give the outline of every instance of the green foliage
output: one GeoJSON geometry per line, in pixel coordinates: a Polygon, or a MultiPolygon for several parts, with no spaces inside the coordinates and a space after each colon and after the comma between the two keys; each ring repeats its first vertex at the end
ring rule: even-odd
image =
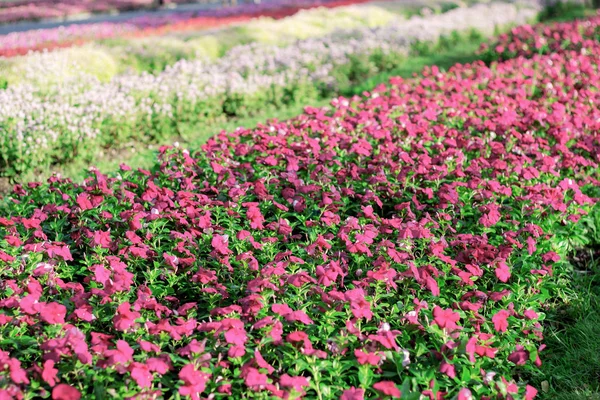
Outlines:
{"type": "Polygon", "coordinates": [[[539,15],[538,18],[540,22],[561,21],[568,21],[585,17],[590,15],[589,9],[584,2],[564,1],[556,1],[552,4],[546,5],[539,15]]]}

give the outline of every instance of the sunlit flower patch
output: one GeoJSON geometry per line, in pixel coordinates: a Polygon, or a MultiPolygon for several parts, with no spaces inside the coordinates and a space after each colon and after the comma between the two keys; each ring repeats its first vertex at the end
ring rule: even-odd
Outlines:
{"type": "Polygon", "coordinates": [[[320,398],[533,399],[537,392],[524,378],[543,361],[543,320],[553,278],[561,269],[558,227],[573,226],[598,198],[600,150],[599,50],[588,53],[572,52],[512,60],[487,67],[482,63],[456,67],[445,73],[431,67],[417,80],[392,79],[390,88],[380,87],[362,98],[333,100],[331,110],[310,108],[291,122],[270,122],[253,129],[219,134],[194,155],[186,150],[163,148],[155,171],[133,171],[124,164],[116,178],[93,171],[82,185],[52,177],[48,183],[18,186],[2,208],[0,220],[0,369],[0,386],[4,397],[49,396],[55,399],[104,397],[127,398],[320,398]]]}

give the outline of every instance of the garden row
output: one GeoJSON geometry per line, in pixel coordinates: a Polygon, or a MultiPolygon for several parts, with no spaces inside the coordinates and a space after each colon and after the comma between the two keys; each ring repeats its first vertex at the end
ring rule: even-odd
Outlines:
{"type": "Polygon", "coordinates": [[[343,5],[361,3],[361,0],[322,1],[308,0],[258,4],[204,10],[195,12],[179,12],[171,14],[158,16],[151,15],[132,18],[122,22],[104,22],[81,24],[77,24],[55,28],[41,29],[22,32],[14,32],[4,35],[0,35],[0,56],[11,57],[26,54],[31,51],[37,51],[45,49],[53,50],[111,38],[141,38],[183,32],[204,30],[236,23],[246,22],[257,17],[283,18],[294,14],[298,11],[317,7],[324,8],[333,8],[343,5]]]}
{"type": "Polygon", "coordinates": [[[535,12],[506,4],[492,4],[452,10],[444,14],[412,19],[401,24],[392,24],[377,28],[359,28],[352,30],[338,30],[323,37],[299,40],[287,47],[269,46],[255,44],[236,46],[216,61],[183,60],[157,74],[127,75],[118,76],[106,83],[86,74],[76,74],[69,81],[47,86],[37,84],[61,65],[47,65],[43,75],[31,76],[22,71],[32,83],[10,86],[0,92],[0,170],[2,175],[12,177],[37,168],[46,169],[52,163],[61,163],[96,152],[98,146],[114,146],[132,139],[155,143],[163,138],[187,134],[186,129],[201,124],[210,124],[232,116],[243,116],[287,104],[304,104],[319,97],[327,96],[379,72],[394,69],[416,42],[432,41],[457,29],[475,29],[489,31],[500,25],[522,22],[535,12]]]}
{"type": "Polygon", "coordinates": [[[19,185],[2,206],[0,222],[0,385],[1,395],[60,399],[141,398],[275,398],[360,399],[366,398],[445,399],[534,399],[537,391],[523,379],[541,364],[544,309],[559,290],[553,286],[564,270],[565,228],[582,229],[578,223],[600,196],[600,91],[600,43],[590,41],[583,50],[565,42],[559,52],[493,63],[456,66],[444,74],[434,66],[413,80],[393,79],[389,88],[381,86],[362,98],[335,98],[330,111],[308,107],[303,115],[286,122],[274,122],[214,137],[197,153],[163,147],[155,171],[134,171],[124,165],[115,178],[94,171],[82,185],[52,177],[46,184],[19,185]]]}
{"type": "MultiPolygon", "coordinates": [[[[247,20],[244,24],[238,24],[211,32],[193,31],[164,31],[180,25],[175,25],[140,31],[134,29],[130,32],[120,32],[117,28],[112,39],[99,41],[85,46],[56,50],[50,53],[36,52],[17,58],[7,58],[0,60],[0,72],[9,87],[22,82],[36,83],[43,79],[43,84],[57,83],[76,74],[88,73],[106,82],[118,74],[129,73],[139,74],[143,71],[157,73],[183,59],[192,60],[197,59],[210,60],[218,58],[237,45],[260,43],[281,46],[288,45],[299,39],[324,36],[338,29],[377,27],[393,23],[400,23],[401,19],[398,15],[375,6],[342,6],[344,2],[331,2],[330,6],[339,6],[333,9],[323,7],[301,11],[291,16],[277,20],[269,17],[257,18],[251,21],[249,17],[242,17],[247,20]],[[89,63],[89,58],[102,61],[100,66],[89,63]]],[[[185,27],[194,26],[195,20],[185,20],[185,27]]],[[[104,24],[100,29],[112,32],[112,28],[104,24]]],[[[129,25],[125,24],[117,26],[128,31],[129,25]]],[[[221,23],[226,23],[228,19],[214,18],[221,23]]]]}
{"type": "MultiPolygon", "coordinates": [[[[102,13],[133,10],[138,9],[148,9],[156,4],[155,0],[36,0],[21,0],[9,1],[4,0],[0,2],[0,23],[13,23],[23,21],[64,18],[74,15],[96,13],[102,13]]],[[[264,3],[269,6],[294,3],[297,1],[285,0],[277,0],[274,2],[268,0],[264,3]]],[[[178,4],[193,3],[193,1],[187,0],[165,0],[164,4],[178,4]]],[[[205,4],[222,7],[225,3],[220,1],[209,0],[204,2],[205,4]]],[[[256,4],[245,4],[234,8],[241,9],[249,9],[256,8],[256,4]]]]}

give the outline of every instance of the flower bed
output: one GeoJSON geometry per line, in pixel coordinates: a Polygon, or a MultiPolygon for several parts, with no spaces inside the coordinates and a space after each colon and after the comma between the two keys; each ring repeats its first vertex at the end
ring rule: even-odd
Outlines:
{"type": "Polygon", "coordinates": [[[10,33],[5,35],[0,35],[0,57],[12,57],[26,54],[31,51],[37,51],[45,49],[51,50],[82,44],[89,41],[112,38],[143,37],[161,35],[174,32],[207,29],[243,22],[262,16],[274,18],[282,18],[292,15],[300,10],[321,7],[333,8],[344,5],[362,3],[366,0],[317,1],[313,0],[303,0],[261,4],[249,6],[228,7],[191,13],[179,13],[166,16],[158,16],[139,17],[120,23],[109,22],[71,25],[64,27],[10,33]]]}
{"type": "MultiPolygon", "coordinates": [[[[391,25],[374,29],[367,28],[336,32],[325,37],[303,40],[284,48],[253,45],[235,47],[225,56],[213,63],[198,61],[182,61],[156,75],[120,76],[107,83],[101,83],[85,75],[76,75],[72,80],[41,89],[32,85],[17,85],[0,92],[0,122],[6,131],[0,138],[0,153],[3,163],[0,167],[4,175],[13,175],[54,162],[65,162],[92,147],[91,143],[117,143],[134,138],[154,141],[181,131],[181,125],[211,122],[219,118],[251,114],[266,107],[289,103],[302,103],[318,96],[330,94],[341,86],[348,85],[383,70],[394,68],[415,42],[420,40],[435,41],[440,35],[458,29],[475,28],[493,30],[495,26],[524,20],[535,13],[529,10],[517,10],[513,5],[497,4],[489,6],[481,5],[466,9],[457,9],[441,15],[413,19],[402,25],[391,25]]],[[[53,76],[53,71],[62,74],[64,69],[51,63],[51,54],[38,54],[39,62],[31,66],[38,69],[19,71],[29,81],[42,83],[53,76]],[[41,68],[43,74],[35,73],[41,68]]]]}
{"type": "Polygon", "coordinates": [[[534,399],[537,390],[520,379],[541,363],[543,309],[553,294],[553,276],[561,273],[561,229],[574,225],[598,197],[600,150],[600,94],[595,88],[600,80],[598,43],[587,54],[571,51],[511,60],[488,67],[481,63],[455,67],[446,74],[429,67],[418,80],[393,79],[391,88],[378,87],[367,98],[335,99],[332,111],[310,108],[296,119],[215,136],[197,154],[164,147],[155,172],[130,170],[125,165],[114,179],[95,172],[81,185],[53,177],[47,184],[19,185],[2,206],[0,221],[0,286],[1,394],[77,399],[91,396],[120,398],[183,397],[337,398],[346,399],[381,398],[534,399]]]}
{"type": "MultiPolygon", "coordinates": [[[[21,21],[34,20],[53,18],[64,18],[72,15],[121,11],[129,11],[137,9],[148,9],[154,5],[154,0],[57,0],[26,0],[22,1],[8,1],[0,2],[0,23],[12,23],[21,21]]],[[[276,6],[293,4],[299,2],[296,0],[265,0],[261,5],[251,4],[243,4],[239,6],[231,7],[222,7],[223,2],[215,1],[208,1],[204,3],[217,7],[221,6],[222,11],[229,9],[246,10],[250,10],[276,6]]],[[[193,1],[187,0],[166,0],[165,3],[178,4],[193,3],[193,1]]],[[[320,0],[325,2],[328,0],[320,0]]]]}
{"type": "Polygon", "coordinates": [[[572,22],[558,23],[550,25],[541,24],[520,26],[513,29],[508,33],[499,36],[495,44],[483,46],[482,52],[485,52],[488,60],[500,60],[514,58],[519,56],[530,57],[535,54],[545,54],[562,51],[566,48],[583,51],[592,47],[600,40],[600,11],[598,16],[572,22]]]}

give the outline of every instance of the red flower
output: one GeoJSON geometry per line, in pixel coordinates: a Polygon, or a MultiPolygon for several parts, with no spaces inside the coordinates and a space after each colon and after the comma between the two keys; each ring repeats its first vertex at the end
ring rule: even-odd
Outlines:
{"type": "Polygon", "coordinates": [[[461,319],[459,313],[455,312],[451,309],[444,310],[437,306],[433,310],[433,314],[435,323],[441,328],[445,328],[449,330],[454,330],[458,327],[456,323],[461,319]]]}
{"type": "Polygon", "coordinates": [[[53,388],[52,393],[52,400],[79,400],[81,397],[81,393],[75,388],[66,384],[59,384],[53,388]]]}
{"type": "Polygon", "coordinates": [[[393,397],[394,398],[401,398],[401,392],[397,387],[395,383],[391,381],[381,381],[375,384],[374,383],[373,388],[383,393],[384,395],[393,397]]]}

